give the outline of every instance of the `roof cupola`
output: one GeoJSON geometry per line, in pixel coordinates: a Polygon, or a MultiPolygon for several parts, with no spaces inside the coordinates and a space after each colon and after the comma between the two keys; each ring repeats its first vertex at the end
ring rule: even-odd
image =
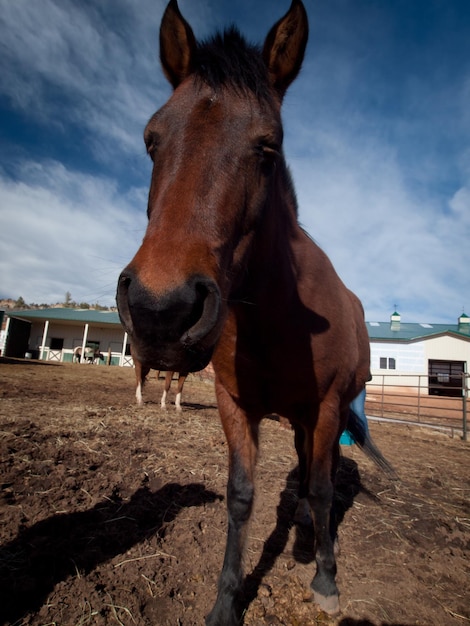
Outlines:
{"type": "Polygon", "coordinates": [[[391,314],[390,319],[391,329],[394,330],[398,330],[400,329],[401,315],[396,311],[396,307],[395,306],[395,311],[391,314]]]}
{"type": "Polygon", "coordinates": [[[465,328],[464,329],[470,328],[470,317],[463,312],[462,313],[458,319],[458,323],[459,329],[465,328]]]}

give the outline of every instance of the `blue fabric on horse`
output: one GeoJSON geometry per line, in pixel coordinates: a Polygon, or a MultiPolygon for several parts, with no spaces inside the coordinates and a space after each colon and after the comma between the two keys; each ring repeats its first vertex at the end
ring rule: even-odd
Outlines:
{"type": "Polygon", "coordinates": [[[365,433],[369,433],[367,418],[365,414],[365,409],[366,389],[364,388],[360,393],[350,404],[350,411],[352,411],[358,419],[360,423],[361,427],[365,433]]]}
{"type": "Polygon", "coordinates": [[[366,394],[365,387],[356,398],[350,403],[349,412],[349,416],[347,426],[345,433],[348,433],[356,444],[362,449],[392,478],[396,478],[396,473],[392,466],[386,460],[375,445],[370,435],[367,418],[364,410],[366,394]]]}

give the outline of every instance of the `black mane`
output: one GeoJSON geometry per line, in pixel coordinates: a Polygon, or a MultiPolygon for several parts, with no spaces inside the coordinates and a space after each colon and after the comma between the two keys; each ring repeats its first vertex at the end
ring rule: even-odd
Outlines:
{"type": "Polygon", "coordinates": [[[259,98],[267,99],[270,92],[267,68],[263,60],[260,47],[249,44],[235,27],[231,27],[207,40],[198,44],[194,61],[194,70],[196,75],[205,83],[215,90],[219,89],[224,86],[230,86],[243,92],[247,90],[252,92],[259,98]]]}

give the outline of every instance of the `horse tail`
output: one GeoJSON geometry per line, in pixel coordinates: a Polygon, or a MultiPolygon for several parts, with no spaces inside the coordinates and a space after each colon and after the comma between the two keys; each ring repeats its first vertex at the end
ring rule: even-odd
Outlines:
{"type": "Polygon", "coordinates": [[[354,411],[350,409],[348,418],[347,429],[351,435],[354,441],[368,457],[375,462],[378,467],[388,475],[391,479],[398,479],[398,475],[392,465],[387,460],[373,441],[368,430],[367,423],[362,420],[354,411]]]}

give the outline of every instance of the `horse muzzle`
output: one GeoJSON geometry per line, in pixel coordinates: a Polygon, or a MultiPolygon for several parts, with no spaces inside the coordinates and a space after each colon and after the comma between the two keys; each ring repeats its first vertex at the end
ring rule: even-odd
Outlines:
{"type": "Polygon", "coordinates": [[[131,340],[133,351],[137,359],[143,364],[154,369],[181,371],[197,371],[206,367],[210,360],[221,329],[221,297],[219,288],[211,278],[201,275],[193,275],[182,285],[161,294],[155,294],[144,286],[140,281],[132,267],[128,266],[119,277],[116,297],[120,319],[131,340]]]}

